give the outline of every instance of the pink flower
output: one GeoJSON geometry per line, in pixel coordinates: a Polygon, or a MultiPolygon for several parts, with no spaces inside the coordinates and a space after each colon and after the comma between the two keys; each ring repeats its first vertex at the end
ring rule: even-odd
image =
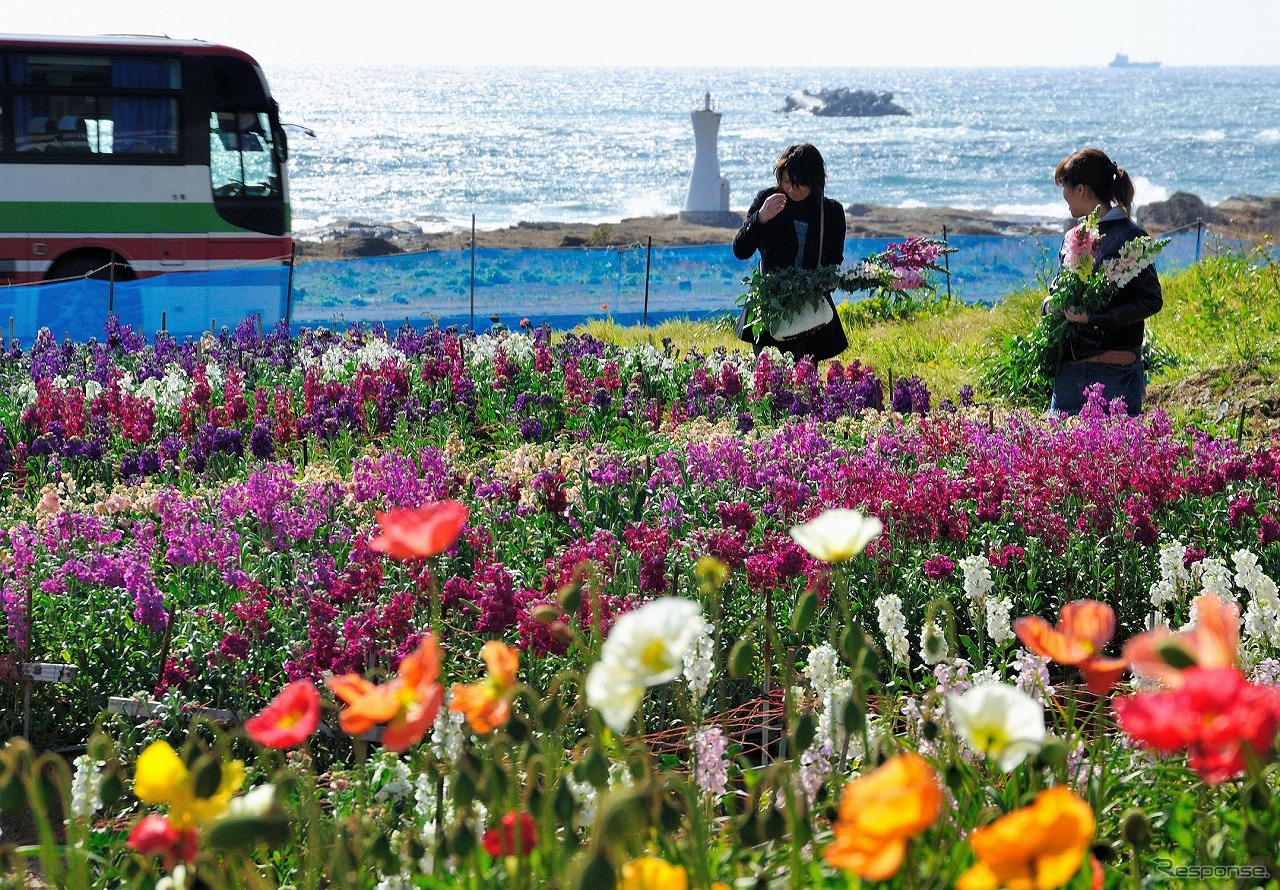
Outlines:
{"type": "Polygon", "coordinates": [[[1093,269],[1093,263],[1100,251],[1100,235],[1091,217],[1079,224],[1069,232],[1064,240],[1063,267],[1083,278],[1089,276],[1093,269]]]}

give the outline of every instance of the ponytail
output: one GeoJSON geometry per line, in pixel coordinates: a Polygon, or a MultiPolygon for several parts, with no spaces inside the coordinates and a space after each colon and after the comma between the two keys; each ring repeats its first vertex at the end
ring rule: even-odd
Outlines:
{"type": "Polygon", "coordinates": [[[1102,203],[1119,205],[1127,214],[1131,214],[1135,191],[1134,185],[1127,171],[1113,162],[1104,152],[1095,148],[1084,148],[1071,153],[1058,164],[1055,170],[1055,183],[1061,186],[1074,187],[1081,184],[1086,185],[1102,203]]]}

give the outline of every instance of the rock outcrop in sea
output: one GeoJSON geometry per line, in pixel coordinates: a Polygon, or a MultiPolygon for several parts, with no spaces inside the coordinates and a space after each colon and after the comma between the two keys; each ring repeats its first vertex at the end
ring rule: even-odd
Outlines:
{"type": "Polygon", "coordinates": [[[1243,195],[1230,197],[1210,207],[1196,195],[1184,192],[1176,192],[1167,199],[1142,206],[1137,209],[1137,221],[1150,233],[1161,233],[1194,226],[1198,221],[1231,234],[1249,237],[1267,233],[1273,236],[1280,231],[1280,196],[1265,196],[1243,195]]]}
{"type": "Polygon", "coordinates": [[[821,89],[817,93],[801,90],[788,95],[781,112],[807,111],[816,116],[842,116],[855,117],[878,116],[908,116],[912,113],[894,102],[894,94],[888,91],[852,90],[847,88],[821,89]]]}

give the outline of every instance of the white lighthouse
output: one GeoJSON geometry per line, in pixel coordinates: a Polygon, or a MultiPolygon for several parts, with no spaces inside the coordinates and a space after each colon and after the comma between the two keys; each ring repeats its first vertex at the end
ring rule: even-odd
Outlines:
{"type": "Polygon", "coordinates": [[[717,144],[721,113],[713,109],[710,93],[706,92],[703,107],[692,110],[691,117],[695,139],[695,157],[685,204],[680,216],[683,221],[712,225],[738,225],[741,221],[739,217],[729,211],[729,180],[720,174],[717,144]]]}

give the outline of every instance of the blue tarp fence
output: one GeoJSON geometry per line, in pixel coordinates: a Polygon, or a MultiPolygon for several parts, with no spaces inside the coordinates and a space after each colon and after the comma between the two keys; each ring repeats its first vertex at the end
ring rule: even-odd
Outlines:
{"type": "MultiPolygon", "coordinates": [[[[522,319],[563,329],[593,318],[608,317],[621,324],[654,323],[677,317],[700,319],[732,312],[756,261],[736,259],[727,245],[652,248],[468,249],[296,264],[290,280],[288,267],[240,269],[205,273],[174,273],[130,282],[80,281],[0,289],[0,327],[8,320],[10,335],[29,343],[41,326],[78,341],[102,335],[109,311],[150,336],[163,328],[179,338],[226,325],[231,327],[256,314],[265,328],[287,316],[293,327],[369,323],[456,326],[487,330],[496,322],[515,328],[522,319]]],[[[950,238],[949,276],[936,276],[938,289],[964,301],[994,303],[1019,288],[1047,280],[1055,266],[1061,237],[958,236],[950,238]]],[[[1198,259],[1206,241],[1203,227],[1169,234],[1171,241],[1156,262],[1160,272],[1186,267],[1198,259]]],[[[845,243],[846,264],[878,252],[896,239],[851,238],[845,243]]]]}

